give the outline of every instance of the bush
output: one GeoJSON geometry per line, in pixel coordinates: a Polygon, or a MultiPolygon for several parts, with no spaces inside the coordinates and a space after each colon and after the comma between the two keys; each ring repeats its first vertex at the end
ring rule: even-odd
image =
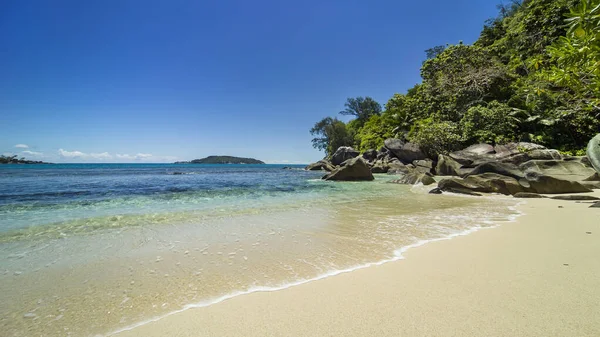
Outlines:
{"type": "Polygon", "coordinates": [[[411,129],[408,137],[411,142],[418,144],[425,153],[431,158],[435,158],[438,154],[442,154],[457,150],[461,147],[461,137],[457,124],[449,121],[435,121],[431,118],[427,118],[416,122],[411,129]]]}
{"type": "Polygon", "coordinates": [[[462,138],[467,143],[505,143],[514,140],[517,128],[517,119],[511,116],[512,109],[506,104],[494,101],[485,106],[477,106],[469,108],[467,112],[460,121],[460,127],[462,131],[462,138]]]}

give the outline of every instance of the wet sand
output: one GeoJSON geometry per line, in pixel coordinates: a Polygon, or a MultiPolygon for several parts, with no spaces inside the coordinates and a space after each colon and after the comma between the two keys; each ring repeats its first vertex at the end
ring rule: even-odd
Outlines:
{"type": "Polygon", "coordinates": [[[122,337],[129,336],[600,336],[600,208],[588,208],[591,204],[543,199],[529,199],[518,208],[525,213],[514,222],[449,240],[434,242],[407,251],[402,260],[347,273],[277,291],[254,293],[240,296],[206,307],[187,310],[118,334],[122,337]]]}

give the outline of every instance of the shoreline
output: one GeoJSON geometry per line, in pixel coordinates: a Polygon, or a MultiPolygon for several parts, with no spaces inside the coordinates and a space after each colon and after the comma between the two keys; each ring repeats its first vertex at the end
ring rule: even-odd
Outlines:
{"type": "MultiPolygon", "coordinates": [[[[328,317],[348,316],[343,308],[333,310],[339,300],[351,294],[358,298],[369,297],[365,290],[347,289],[355,278],[363,280],[363,287],[386,288],[392,293],[396,290],[388,284],[380,285],[381,281],[374,274],[380,274],[386,277],[397,276],[399,281],[408,275],[428,268],[428,264],[418,265],[424,256],[436,256],[445,259],[459,251],[464,252],[463,244],[476,245],[481,238],[494,241],[517,235],[519,231],[539,227],[540,216],[546,219],[559,219],[553,222],[553,227],[560,226],[561,216],[574,209],[585,215],[581,225],[594,227],[600,236],[600,227],[594,221],[600,223],[600,214],[591,209],[587,209],[588,204],[557,200],[541,199],[532,199],[519,203],[518,209],[520,213],[517,220],[495,225],[492,231],[469,230],[465,232],[477,232],[455,234],[450,237],[428,240],[401,248],[397,255],[392,261],[382,261],[346,271],[339,271],[331,275],[324,275],[313,280],[305,280],[295,284],[283,286],[279,289],[256,289],[241,296],[226,296],[217,303],[201,307],[191,306],[174,313],[127,328],[108,335],[128,336],[157,335],[172,334],[175,327],[177,336],[193,336],[199,331],[205,331],[207,335],[237,335],[256,330],[261,331],[255,335],[279,335],[284,332],[295,331],[294,335],[324,334],[349,335],[348,331],[340,331],[325,322],[319,324],[326,329],[307,330],[303,324],[293,324],[295,314],[286,315],[281,312],[311,313],[322,320],[328,317]],[[256,307],[263,309],[262,315],[278,315],[287,330],[277,330],[261,321],[264,317],[251,314],[257,321],[245,320],[241,325],[235,313],[246,315],[256,307]],[[319,302],[321,297],[328,298],[326,290],[337,290],[337,297],[329,298],[331,303],[325,303],[317,310],[306,302],[307,297],[319,302]],[[287,302],[296,302],[300,299],[305,305],[286,305],[287,302]],[[402,277],[398,277],[396,269],[400,269],[402,277]],[[222,326],[228,322],[235,325],[222,326]],[[566,208],[556,208],[562,204],[566,208]],[[341,293],[338,289],[348,290],[341,293]],[[396,261],[403,259],[402,263],[396,261]]],[[[374,317],[368,314],[363,317],[367,327],[374,317]]],[[[600,323],[595,323],[593,333],[600,332],[600,323]]],[[[597,290],[593,298],[597,298],[600,304],[600,295],[597,290]]],[[[600,274],[600,268],[593,268],[593,272],[600,274]]],[[[351,325],[356,322],[352,320],[342,323],[351,325]]],[[[411,331],[410,335],[419,334],[419,330],[411,331]]],[[[355,301],[349,301],[348,306],[355,306],[355,301]]],[[[435,278],[436,272],[428,276],[435,278]]],[[[493,259],[487,263],[499,262],[493,259]]],[[[596,190],[592,195],[600,195],[596,190]]],[[[600,254],[600,244],[596,250],[600,254]]],[[[371,309],[379,309],[375,304],[371,309]]],[[[355,336],[366,335],[359,332],[355,336]]],[[[550,237],[557,233],[549,233],[550,237]]],[[[447,307],[453,305],[446,302],[447,307]]],[[[494,253],[504,253],[500,250],[494,253]]],[[[535,269],[535,264],[530,267],[535,269]]]]}
{"type": "MultiPolygon", "coordinates": [[[[157,317],[151,318],[120,329],[112,331],[103,336],[119,336],[124,333],[133,332],[137,329],[153,323],[159,322],[164,319],[192,310],[206,308],[241,296],[250,295],[258,293],[269,293],[282,291],[314,282],[320,281],[343,274],[348,274],[357,271],[400,261],[407,258],[403,255],[412,249],[422,247],[432,243],[454,239],[458,237],[467,236],[482,230],[498,228],[503,223],[508,223],[515,222],[520,216],[526,215],[517,208],[527,202],[523,200],[512,206],[507,206],[508,210],[517,213],[513,214],[507,214],[506,219],[500,223],[495,223],[492,225],[484,227],[480,225],[468,229],[442,237],[429,239],[422,239],[414,243],[399,248],[394,251],[394,257],[338,270],[333,270],[309,279],[303,279],[277,286],[261,286],[241,291],[237,291],[215,298],[205,300],[201,302],[187,305],[182,308],[157,317]]],[[[468,196],[461,194],[455,194],[459,197],[471,198],[473,196],[468,196]]],[[[490,220],[484,220],[483,223],[491,224],[490,220]]]]}

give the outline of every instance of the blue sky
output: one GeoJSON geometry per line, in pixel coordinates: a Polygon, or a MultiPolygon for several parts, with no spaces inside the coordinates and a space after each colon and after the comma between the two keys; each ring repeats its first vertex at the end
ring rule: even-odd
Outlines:
{"type": "Polygon", "coordinates": [[[390,0],[354,1],[281,1],[112,0],[100,1],[29,1],[7,0],[0,3],[0,152],[55,162],[162,162],[193,159],[215,154],[248,156],[275,163],[306,163],[320,159],[324,155],[311,147],[309,130],[317,120],[341,111],[347,97],[371,96],[383,105],[395,92],[403,92],[420,81],[419,69],[427,48],[445,43],[472,42],[477,38],[485,20],[496,15],[496,0],[432,0],[427,2],[390,0]]]}

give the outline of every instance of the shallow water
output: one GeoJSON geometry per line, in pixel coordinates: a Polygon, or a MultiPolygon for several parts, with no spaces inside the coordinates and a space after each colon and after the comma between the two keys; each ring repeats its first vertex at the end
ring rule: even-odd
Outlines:
{"type": "Polygon", "coordinates": [[[334,183],[321,181],[319,172],[284,170],[279,165],[70,165],[0,167],[0,239],[0,330],[7,336],[77,336],[104,335],[189,306],[209,304],[226,295],[261,289],[276,288],[376,262],[397,259],[402,248],[421,241],[447,237],[510,219],[516,213],[508,208],[515,202],[502,197],[486,198],[427,194],[428,188],[389,184],[390,176],[381,175],[373,182],[334,183]]]}

